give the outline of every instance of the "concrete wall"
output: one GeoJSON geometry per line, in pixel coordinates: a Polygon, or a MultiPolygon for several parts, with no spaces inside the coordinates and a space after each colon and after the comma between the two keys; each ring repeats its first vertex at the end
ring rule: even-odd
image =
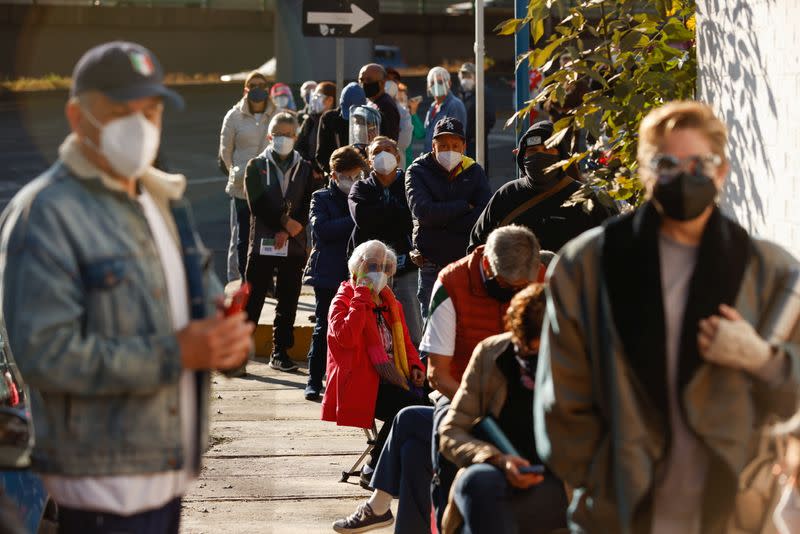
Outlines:
{"type": "Polygon", "coordinates": [[[725,190],[724,207],[753,233],[772,239],[800,256],[800,127],[800,30],[796,24],[800,19],[800,3],[795,0],[698,0],[698,17],[699,98],[711,103],[728,124],[730,131],[731,176],[725,190]]]}

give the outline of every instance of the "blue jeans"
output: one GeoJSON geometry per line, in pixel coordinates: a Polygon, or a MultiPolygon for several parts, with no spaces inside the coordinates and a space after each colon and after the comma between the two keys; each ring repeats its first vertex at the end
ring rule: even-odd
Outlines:
{"type": "Polygon", "coordinates": [[[405,408],[398,412],[392,423],[392,427],[375,469],[371,482],[372,487],[386,492],[399,499],[394,533],[399,534],[415,534],[430,531],[430,517],[431,505],[429,488],[432,474],[430,448],[433,420],[433,407],[416,406],[405,408]]]}
{"type": "Polygon", "coordinates": [[[231,237],[229,245],[228,256],[227,274],[229,282],[235,280],[244,278],[249,243],[250,225],[250,211],[246,200],[233,198],[231,200],[231,212],[230,221],[231,237]]]}
{"type": "Polygon", "coordinates": [[[315,314],[316,320],[312,336],[312,340],[307,359],[308,363],[309,376],[307,384],[318,390],[322,390],[322,381],[326,371],[327,355],[327,339],[328,317],[329,308],[337,290],[336,288],[319,288],[315,287],[314,290],[316,303],[315,306],[315,314]]]}
{"type": "Polygon", "coordinates": [[[439,437],[438,430],[451,405],[451,400],[443,396],[438,399],[434,407],[431,446],[431,455],[433,476],[430,487],[432,504],[436,512],[436,520],[438,531],[442,531],[441,525],[445,510],[448,503],[450,490],[458,470],[456,466],[442,455],[439,451],[439,437]]]}
{"type": "Polygon", "coordinates": [[[179,534],[181,507],[181,498],[176,498],[160,508],[143,512],[129,516],[121,516],[115,514],[74,509],[63,507],[59,507],[59,534],[179,534]]]}
{"type": "Polygon", "coordinates": [[[534,534],[546,534],[556,529],[566,528],[567,503],[563,485],[558,479],[548,474],[543,482],[526,490],[515,489],[508,482],[502,471],[490,464],[473,464],[461,475],[455,485],[454,502],[465,521],[461,534],[515,534],[519,532],[534,534]]]}
{"type": "Polygon", "coordinates": [[[427,320],[429,307],[434,284],[442,267],[429,261],[425,260],[422,267],[419,269],[418,280],[418,287],[417,296],[419,301],[422,319],[423,322],[427,320]]]}
{"type": "Polygon", "coordinates": [[[418,282],[417,271],[413,270],[394,277],[393,290],[402,307],[411,339],[415,347],[419,347],[421,341],[422,329],[422,319],[420,307],[417,298],[418,282]]]}

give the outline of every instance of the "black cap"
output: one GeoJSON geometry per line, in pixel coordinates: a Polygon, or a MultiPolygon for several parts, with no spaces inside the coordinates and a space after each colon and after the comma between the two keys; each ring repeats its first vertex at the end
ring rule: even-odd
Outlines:
{"type": "Polygon", "coordinates": [[[434,128],[433,139],[441,135],[449,134],[458,136],[465,140],[464,127],[460,120],[451,117],[444,117],[436,123],[434,128]]]}
{"type": "Polygon", "coordinates": [[[182,108],[184,104],[183,99],[175,92],[165,87],[163,83],[164,73],[161,65],[153,53],[139,44],[120,41],[115,41],[96,46],[88,51],[80,58],[73,71],[71,95],[76,96],[89,91],[98,91],[113,100],[123,102],[153,96],[160,96],[178,108],[182,108]]]}
{"type": "Polygon", "coordinates": [[[543,120],[537,122],[529,128],[525,134],[520,139],[517,155],[517,163],[519,168],[522,169],[525,156],[525,152],[528,147],[542,145],[553,135],[554,130],[554,126],[552,122],[548,120],[543,120]]]}

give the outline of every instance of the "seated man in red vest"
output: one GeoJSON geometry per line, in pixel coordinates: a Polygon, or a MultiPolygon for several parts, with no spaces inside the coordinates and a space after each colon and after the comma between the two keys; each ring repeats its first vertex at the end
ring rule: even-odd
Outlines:
{"type": "Polygon", "coordinates": [[[475,347],[484,339],[504,332],[503,318],[513,294],[540,278],[540,246],[533,232],[521,226],[511,225],[497,229],[490,234],[486,245],[479,247],[469,255],[445,267],[439,274],[433,290],[429,318],[420,348],[428,354],[428,378],[435,391],[430,395],[435,401],[436,407],[412,407],[401,410],[394,419],[391,430],[372,477],[362,481],[375,490],[369,500],[358,507],[355,513],[334,523],[333,529],[340,533],[363,532],[388,524],[382,520],[389,511],[392,498],[399,497],[398,514],[395,532],[424,532],[429,530],[431,500],[437,511],[437,525],[441,525],[442,515],[447,504],[449,489],[456,472],[455,466],[439,457],[437,427],[446,413],[475,347]]]}

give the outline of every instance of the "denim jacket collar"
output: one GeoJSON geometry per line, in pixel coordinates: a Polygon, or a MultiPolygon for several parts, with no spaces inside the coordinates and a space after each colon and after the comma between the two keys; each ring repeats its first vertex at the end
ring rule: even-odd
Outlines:
{"type": "MultiPolygon", "coordinates": [[[[89,180],[99,180],[102,185],[108,189],[119,192],[125,192],[122,184],[98,168],[87,159],[80,150],[80,142],[76,134],[72,133],[63,142],[58,151],[60,158],[77,178],[89,180]]],[[[151,166],[140,179],[142,186],[156,199],[162,201],[172,201],[181,199],[186,188],[186,179],[183,175],[166,173],[151,166]]]]}

